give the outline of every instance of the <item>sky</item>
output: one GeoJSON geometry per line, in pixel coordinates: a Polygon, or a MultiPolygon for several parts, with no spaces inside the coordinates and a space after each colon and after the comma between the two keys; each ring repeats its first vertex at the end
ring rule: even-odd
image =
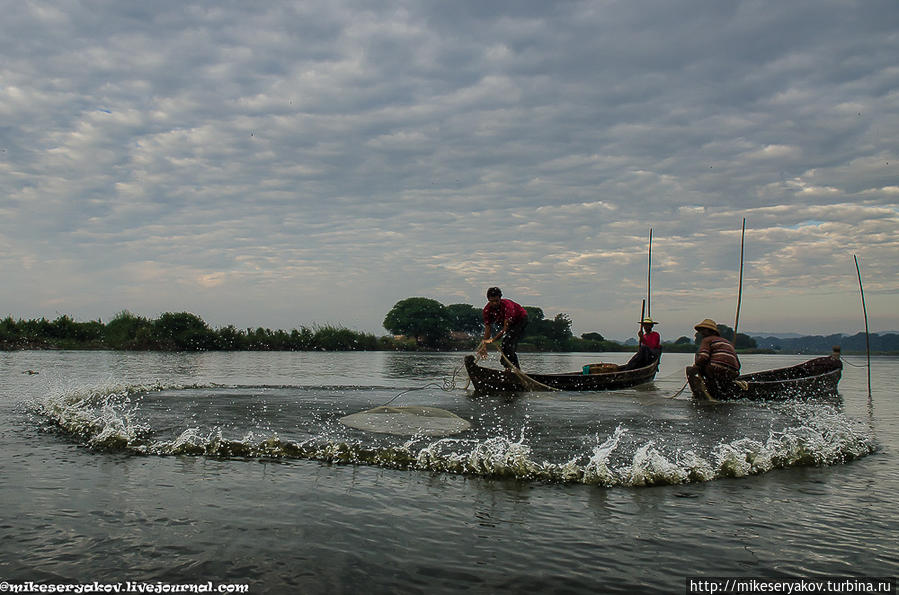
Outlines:
{"type": "Polygon", "coordinates": [[[707,317],[746,332],[853,333],[865,330],[855,257],[859,258],[870,331],[899,330],[899,4],[894,0],[784,0],[410,1],[50,1],[2,1],[0,96],[0,316],[108,321],[123,309],[152,319],[165,312],[194,312],[211,325],[284,329],[334,324],[382,336],[384,317],[397,301],[414,296],[481,307],[491,285],[515,302],[570,316],[574,333],[598,332],[609,338],[634,337],[644,298],[664,340],[693,334],[692,326],[707,317]]]}

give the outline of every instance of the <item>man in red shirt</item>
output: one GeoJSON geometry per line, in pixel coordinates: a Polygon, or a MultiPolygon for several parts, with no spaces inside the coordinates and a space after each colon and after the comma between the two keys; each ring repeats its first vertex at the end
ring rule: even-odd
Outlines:
{"type": "MultiPolygon", "coordinates": [[[[520,368],[518,357],[516,352],[518,343],[528,322],[526,310],[520,305],[509,299],[503,299],[501,290],[497,287],[490,287],[487,292],[488,303],[483,310],[483,319],[485,327],[483,343],[488,344],[502,337],[502,344],[501,351],[505,357],[501,358],[504,366],[508,368],[510,362],[515,368],[520,368]],[[491,337],[493,324],[502,325],[501,330],[491,337]]],[[[481,354],[486,354],[486,345],[482,345],[481,354]]]]}
{"type": "Polygon", "coordinates": [[[628,370],[648,366],[657,360],[661,354],[661,341],[659,333],[654,331],[653,326],[659,324],[650,317],[646,317],[641,322],[641,328],[638,333],[639,339],[639,346],[637,352],[625,366],[624,369],[628,370]]]}

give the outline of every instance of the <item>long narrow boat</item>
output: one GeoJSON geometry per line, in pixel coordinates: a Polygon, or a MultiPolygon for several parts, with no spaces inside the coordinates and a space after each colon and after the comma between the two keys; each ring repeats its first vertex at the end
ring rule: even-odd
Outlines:
{"type": "Polygon", "coordinates": [[[739,399],[758,400],[780,400],[835,397],[842,370],[839,348],[835,348],[834,353],[830,356],[816,358],[793,366],[741,375],[734,382],[728,383],[710,382],[697,373],[687,373],[687,378],[694,398],[707,401],[723,401],[739,399]]]}
{"type": "Polygon", "coordinates": [[[466,370],[476,392],[484,394],[555,390],[572,391],[600,391],[627,388],[652,381],[657,372],[659,360],[648,366],[630,370],[624,370],[622,365],[608,363],[586,366],[583,371],[555,374],[531,374],[517,373],[507,369],[497,369],[478,366],[474,356],[469,355],[464,358],[466,370]]]}

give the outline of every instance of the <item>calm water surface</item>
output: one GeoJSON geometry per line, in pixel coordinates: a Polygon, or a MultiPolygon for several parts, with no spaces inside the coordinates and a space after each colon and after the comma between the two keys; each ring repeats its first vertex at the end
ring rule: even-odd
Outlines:
{"type": "MultiPolygon", "coordinates": [[[[822,577],[830,575],[897,576],[896,511],[899,506],[899,389],[898,358],[872,359],[873,400],[868,399],[864,358],[847,357],[838,402],[698,404],[679,391],[690,355],[665,354],[659,376],[649,385],[611,393],[533,393],[514,399],[471,396],[458,353],[226,353],[0,352],[0,527],[0,580],[46,582],[139,581],[172,583],[227,582],[248,584],[252,593],[429,592],[683,592],[686,576],[822,577]],[[357,430],[341,424],[341,417],[385,404],[445,408],[471,423],[470,429],[448,436],[401,435],[357,430]]],[[[525,370],[552,372],[575,370],[598,359],[622,362],[626,354],[523,354],[525,370]]],[[[745,371],[789,365],[807,359],[801,356],[746,356],[745,371]]]]}

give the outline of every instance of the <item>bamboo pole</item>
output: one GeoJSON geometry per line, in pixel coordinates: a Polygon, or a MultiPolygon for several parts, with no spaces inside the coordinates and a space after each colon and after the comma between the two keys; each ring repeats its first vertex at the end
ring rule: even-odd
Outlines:
{"type": "MultiPolygon", "coordinates": [[[[652,257],[651,259],[652,251],[652,235],[653,231],[650,227],[649,241],[648,260],[647,287],[646,310],[646,316],[651,317],[651,269],[652,257]]],[[[641,315],[641,325],[643,318],[641,315]]]]}
{"type": "Polygon", "coordinates": [[[871,376],[870,349],[869,332],[868,319],[866,311],[865,299],[859,265],[857,256],[854,254],[854,258],[858,276],[865,326],[867,365],[867,373],[868,393],[869,403],[871,400],[872,395],[871,388],[871,376]]]}
{"type": "Polygon", "coordinates": [[[744,261],[744,244],[746,220],[744,216],[742,224],[741,242],[740,261],[739,283],[738,286],[738,297],[734,328],[734,334],[733,341],[735,346],[736,344],[742,296],[744,261]]]}

